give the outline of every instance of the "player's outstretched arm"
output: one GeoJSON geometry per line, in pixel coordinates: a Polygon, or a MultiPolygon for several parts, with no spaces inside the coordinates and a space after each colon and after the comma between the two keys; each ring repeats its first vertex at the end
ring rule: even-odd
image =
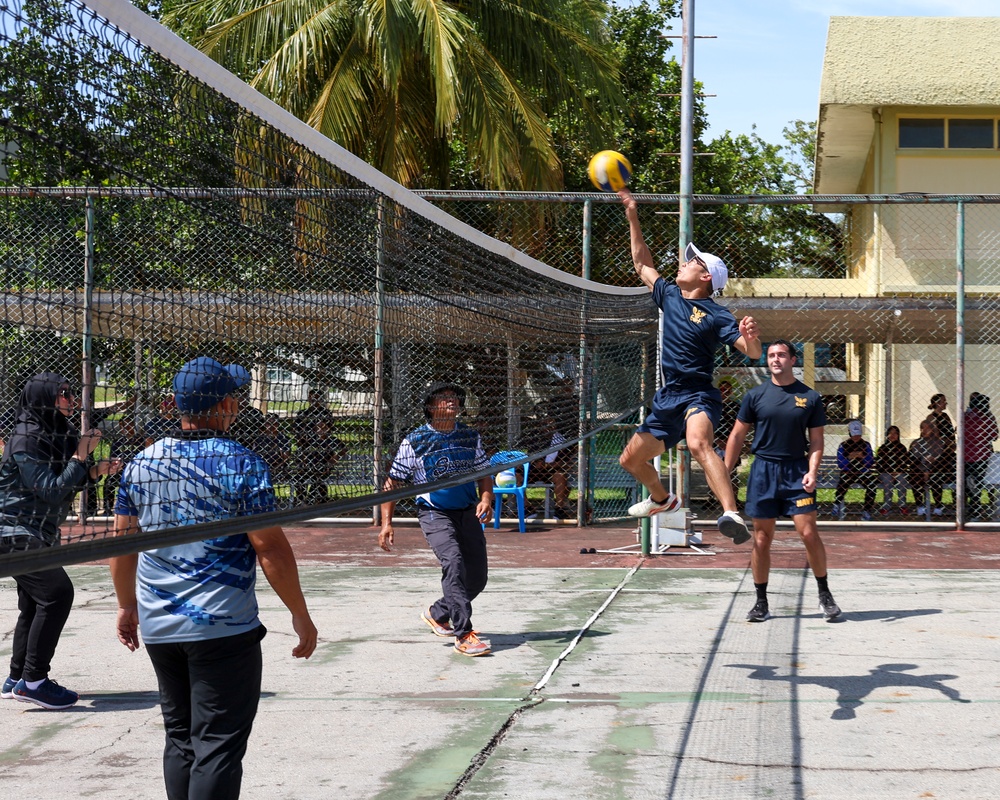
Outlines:
{"type": "Polygon", "coordinates": [[[660,276],[654,265],[652,254],[644,239],[638,217],[638,205],[627,187],[620,190],[618,194],[625,207],[626,217],[629,224],[630,234],[631,252],[636,272],[642,282],[651,290],[656,281],[660,276]]]}

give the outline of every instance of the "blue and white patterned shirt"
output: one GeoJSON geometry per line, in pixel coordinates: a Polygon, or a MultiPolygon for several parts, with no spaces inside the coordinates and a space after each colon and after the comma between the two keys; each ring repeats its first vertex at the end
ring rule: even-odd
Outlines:
{"type": "MultiPolygon", "coordinates": [[[[391,478],[398,481],[411,481],[416,484],[431,482],[443,479],[451,475],[474,472],[487,467],[488,463],[478,431],[459,423],[452,432],[439,432],[428,423],[410,433],[401,444],[389,472],[391,478]]],[[[417,504],[444,510],[463,509],[475,504],[478,498],[475,480],[460,485],[418,495],[417,504]]]]}
{"type": "MultiPolygon", "coordinates": [[[[141,531],[151,531],[268,512],[275,508],[273,489],[267,465],[256,454],[233,440],[201,432],[189,438],[166,437],[140,452],[124,470],[114,512],[138,518],[141,531]]],[[[141,631],[147,644],[212,639],[243,633],[260,625],[255,591],[256,554],[246,534],[236,534],[193,543],[150,550],[140,554],[137,573],[137,593],[141,631]]]]}

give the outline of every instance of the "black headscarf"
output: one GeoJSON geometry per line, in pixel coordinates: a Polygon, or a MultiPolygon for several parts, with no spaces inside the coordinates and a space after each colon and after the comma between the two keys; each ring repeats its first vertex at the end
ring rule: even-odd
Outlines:
{"type": "Polygon", "coordinates": [[[4,449],[3,462],[9,460],[16,453],[24,453],[32,458],[49,464],[55,473],[61,473],[76,450],[80,438],[78,430],[55,406],[60,388],[69,384],[67,378],[52,372],[43,372],[30,379],[24,386],[16,410],[16,419],[13,431],[4,449]]]}

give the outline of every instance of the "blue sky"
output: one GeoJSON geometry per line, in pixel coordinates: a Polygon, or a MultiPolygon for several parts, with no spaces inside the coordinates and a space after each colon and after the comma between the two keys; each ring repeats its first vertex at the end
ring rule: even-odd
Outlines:
{"type": "MultiPolygon", "coordinates": [[[[719,37],[695,41],[695,79],[704,82],[704,93],[718,95],[705,99],[710,127],[706,139],[722,134],[727,129],[737,134],[751,132],[753,125],[765,141],[782,145],[782,129],[795,119],[815,120],[818,112],[818,95],[829,17],[834,16],[997,16],[1000,12],[1000,0],[695,0],[695,35],[719,37]]],[[[674,51],[680,60],[680,40],[674,40],[674,51]]],[[[682,28],[678,19],[672,34],[680,34],[682,28]]]]}

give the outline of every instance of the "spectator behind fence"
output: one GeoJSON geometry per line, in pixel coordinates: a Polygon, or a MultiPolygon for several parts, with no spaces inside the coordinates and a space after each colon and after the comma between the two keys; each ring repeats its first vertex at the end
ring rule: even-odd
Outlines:
{"type": "Polygon", "coordinates": [[[312,417],[313,421],[311,428],[303,433],[296,454],[297,484],[301,495],[296,498],[299,503],[310,505],[325,503],[329,500],[327,485],[334,473],[337,464],[347,450],[346,445],[332,434],[332,414],[329,419],[320,416],[312,417]]]}
{"type": "Polygon", "coordinates": [[[913,471],[910,476],[910,483],[918,506],[917,513],[922,516],[926,513],[928,500],[934,509],[934,513],[940,517],[943,513],[942,500],[944,477],[936,468],[943,457],[947,458],[945,447],[935,424],[929,418],[922,421],[920,425],[920,437],[911,444],[910,451],[913,471]]]}
{"type": "Polygon", "coordinates": [[[993,505],[993,493],[986,488],[984,480],[993,452],[993,442],[999,437],[997,421],[990,409],[990,397],[974,391],[970,397],[965,419],[964,451],[966,487],[967,491],[966,510],[969,518],[988,518],[993,505]],[[984,490],[989,492],[989,502],[983,505],[982,494],[984,490]]]}
{"type": "MultiPolygon", "coordinates": [[[[926,417],[937,429],[942,446],[942,452],[937,462],[936,469],[941,475],[941,484],[954,483],[956,476],[956,430],[953,422],[946,411],[948,401],[946,395],[937,392],[930,400],[928,407],[931,413],[926,417]]],[[[937,508],[942,508],[943,514],[943,495],[937,508]]]]}
{"type": "MultiPolygon", "coordinates": [[[[555,506],[553,513],[556,519],[568,519],[575,515],[567,506],[570,492],[567,472],[572,466],[573,457],[576,453],[576,448],[564,448],[531,462],[529,469],[529,478],[531,482],[552,483],[555,506]]],[[[540,405],[536,409],[536,418],[532,421],[527,439],[528,452],[536,452],[567,442],[569,438],[558,429],[555,418],[540,405]]],[[[533,508],[529,510],[529,517],[539,518],[538,510],[533,508]]]]}
{"type": "Polygon", "coordinates": [[[879,447],[875,460],[875,472],[880,476],[883,489],[883,498],[882,513],[887,514],[892,508],[892,501],[894,490],[896,495],[896,507],[901,514],[908,514],[907,499],[908,477],[912,471],[912,461],[908,450],[900,440],[900,429],[893,424],[886,431],[886,441],[879,447]]]}
{"type": "Polygon", "coordinates": [[[837,462],[841,473],[836,490],[836,501],[832,512],[842,520],[846,514],[844,499],[849,487],[857,482],[865,491],[862,519],[870,520],[874,508],[878,479],[874,469],[874,457],[870,443],[862,438],[863,428],[860,421],[852,420],[848,426],[849,438],[838,447],[837,462]]]}

